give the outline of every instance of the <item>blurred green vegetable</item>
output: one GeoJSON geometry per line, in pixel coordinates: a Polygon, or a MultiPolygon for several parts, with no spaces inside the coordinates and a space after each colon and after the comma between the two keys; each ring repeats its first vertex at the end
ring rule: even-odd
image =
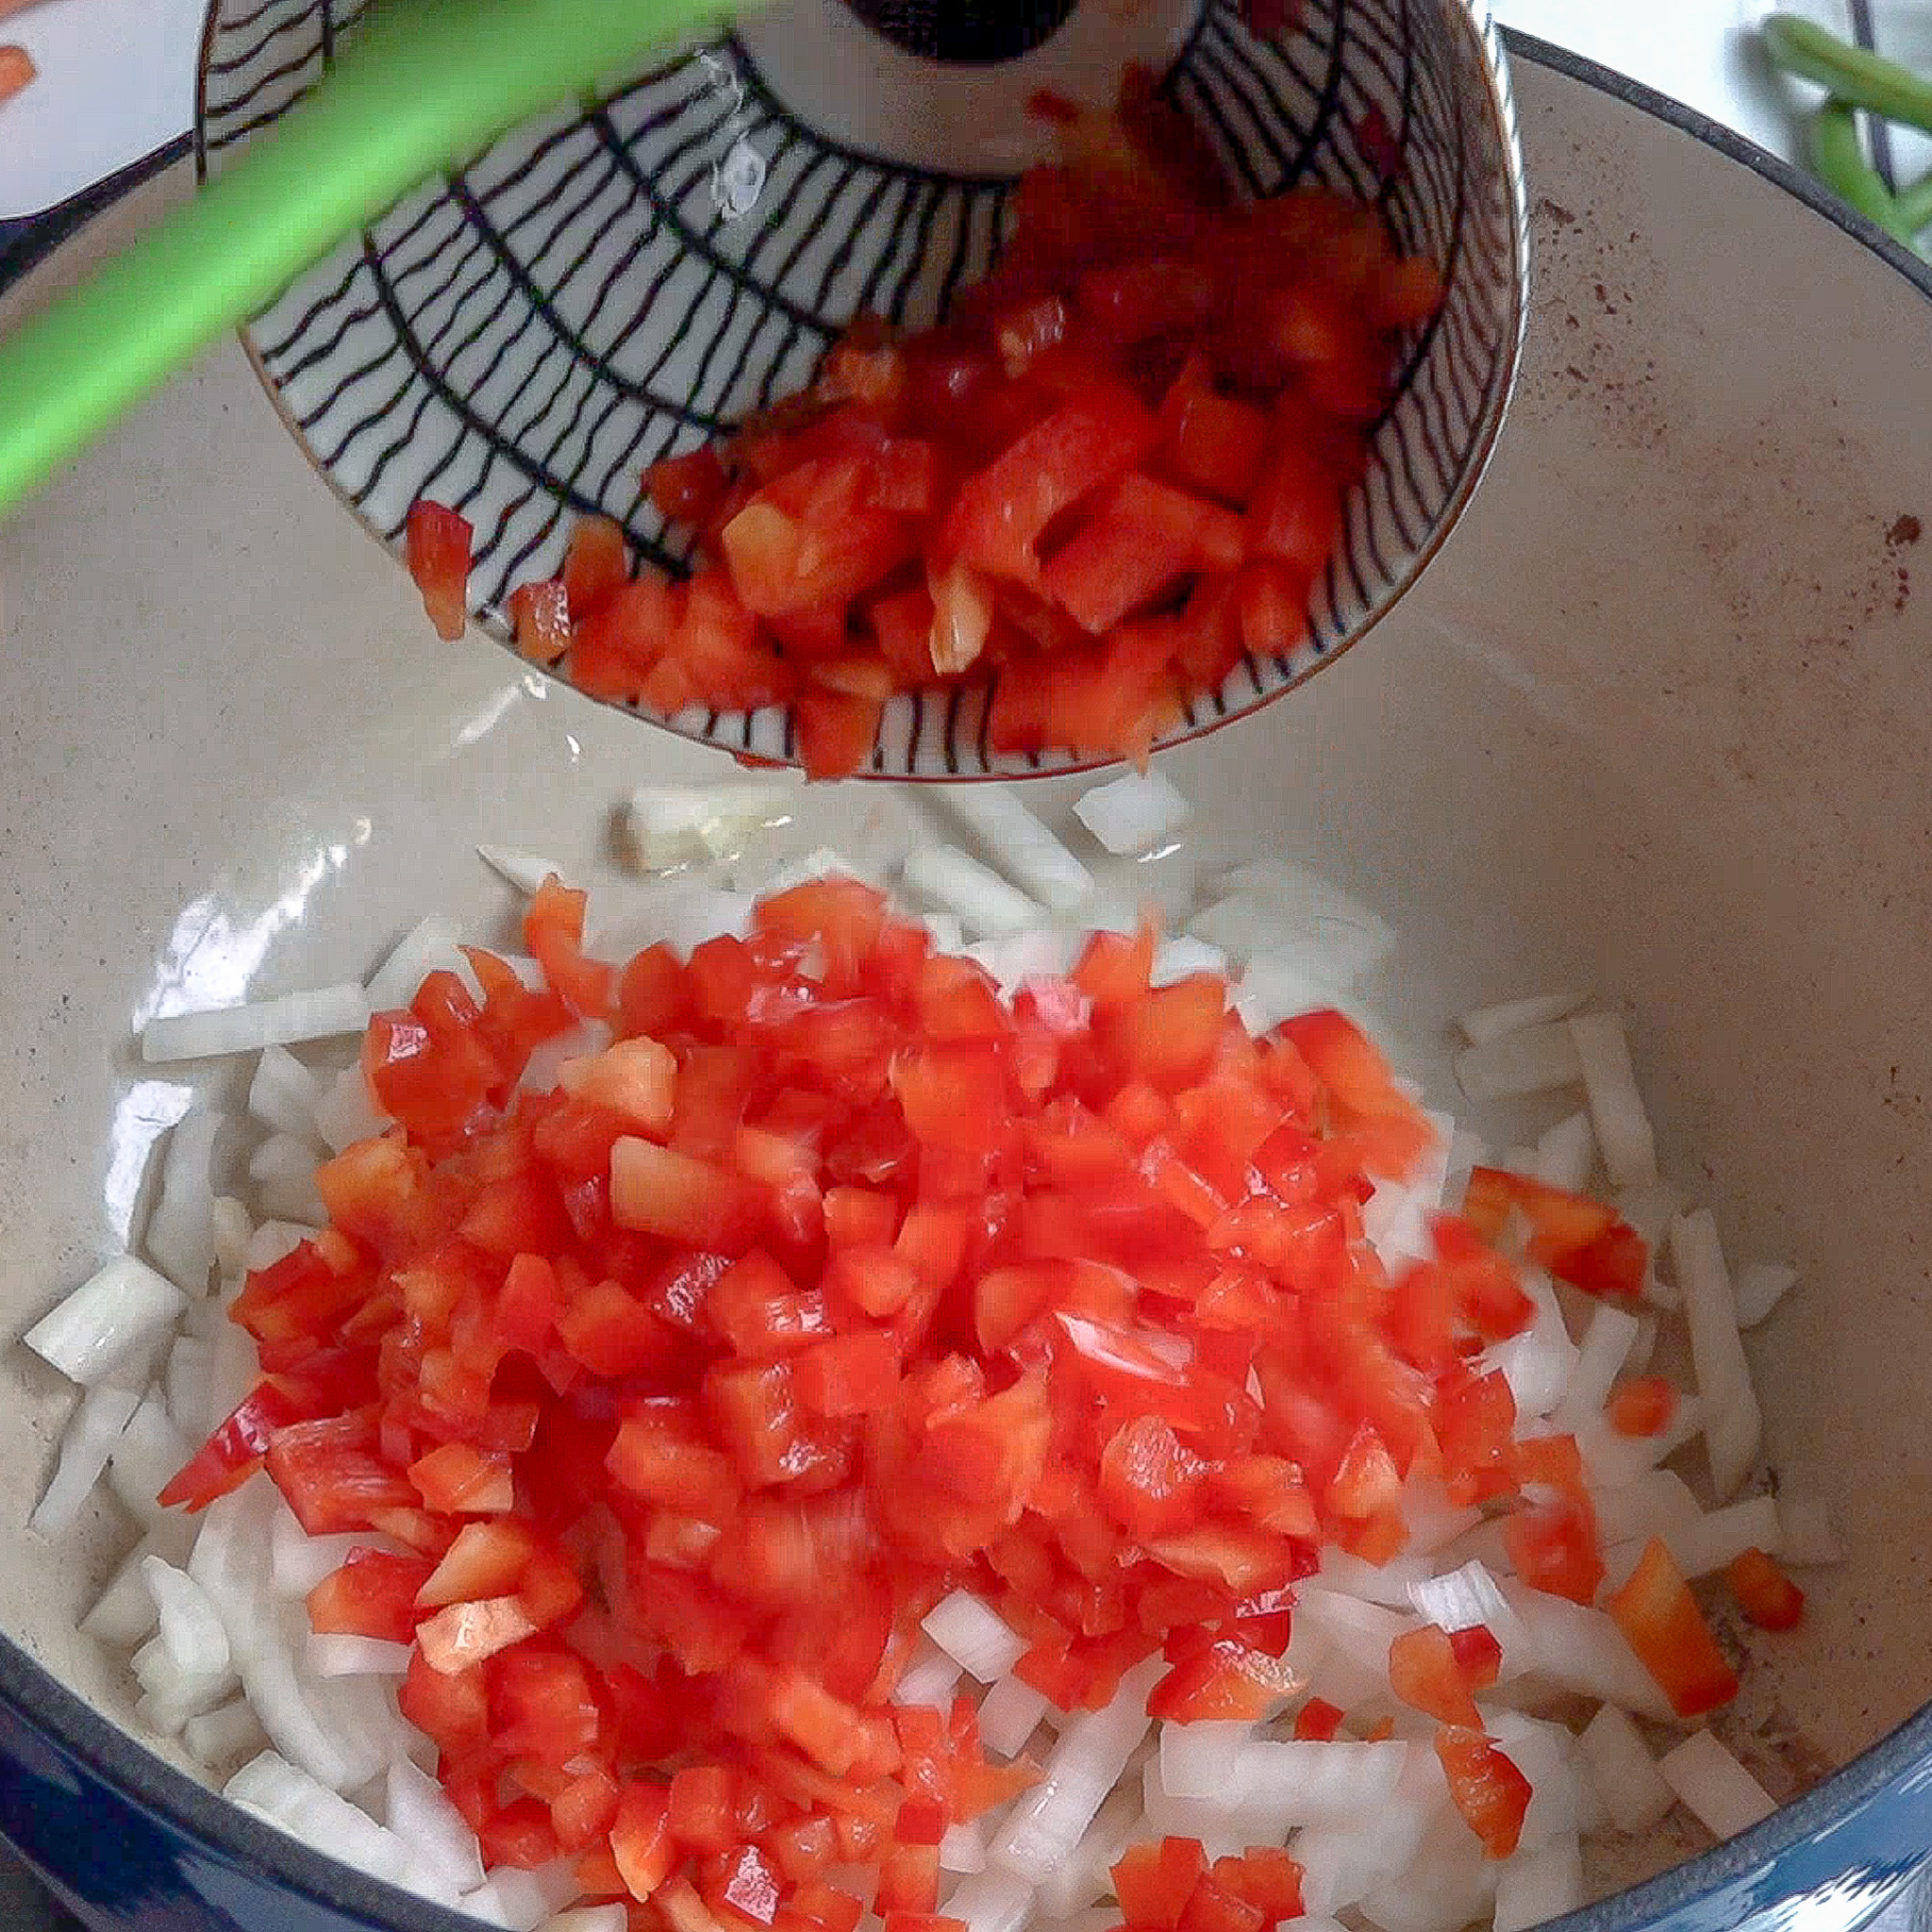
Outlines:
{"type": "Polygon", "coordinates": [[[1932,174],[1927,174],[1916,182],[1897,190],[1894,198],[1897,213],[1905,225],[1914,236],[1932,225],[1932,174]]]}
{"type": "Polygon", "coordinates": [[[1932,174],[1894,193],[1866,156],[1857,118],[1858,110],[1932,133],[1932,82],[1888,58],[1846,42],[1811,20],[1790,13],[1774,13],[1762,24],[1761,38],[1770,59],[1785,72],[1825,87],[1829,96],[1812,125],[1811,155],[1813,169],[1824,183],[1904,246],[1916,252],[1918,236],[1932,224],[1932,174]]]}
{"type": "Polygon", "coordinates": [[[1855,107],[1844,101],[1831,100],[1820,110],[1812,129],[1812,163],[1818,177],[1856,209],[1908,248],[1916,246],[1916,229],[1908,226],[1890,190],[1865,156],[1855,107]]]}
{"type": "Polygon", "coordinates": [[[1887,119],[1932,132],[1932,83],[1887,58],[1847,42],[1813,22],[1795,14],[1771,14],[1760,29],[1770,58],[1784,70],[1824,86],[1836,100],[1877,113],[1887,119]]]}

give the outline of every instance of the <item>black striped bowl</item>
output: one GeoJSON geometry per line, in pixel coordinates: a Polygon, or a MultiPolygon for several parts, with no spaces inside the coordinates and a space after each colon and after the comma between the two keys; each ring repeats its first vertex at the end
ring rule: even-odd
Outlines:
{"type": "MultiPolygon", "coordinates": [[[[1013,178],[1041,152],[1023,102],[1038,87],[1101,100],[1130,57],[1164,66],[1170,90],[1257,197],[1312,179],[1378,201],[1396,242],[1437,261],[1448,288],[1441,314],[1408,344],[1398,388],[1375,432],[1374,463],[1295,651],[1241,664],[1217,692],[1197,698],[1174,741],[1209,730],[1293,688],[1370,628],[1416,578],[1460,514],[1488,462],[1513,383],[1526,309],[1527,232],[1514,108],[1498,35],[1469,0],[1307,0],[1284,37],[1265,43],[1247,32],[1239,0],[1038,0],[1026,5],[924,0],[787,0],[726,36],[603,89],[582,109],[517,130],[453,177],[422,188],[294,287],[245,332],[258,367],[288,423],[345,502],[393,550],[418,496],[458,507],[477,531],[471,604],[483,626],[508,642],[504,603],[517,583],[557,572],[574,521],[595,512],[622,522],[640,558],[676,570],[685,558],[642,494],[640,473],[808,382],[824,349],[858,309],[925,325],[996,258],[1013,178]]],[[[199,162],[213,170],[316,83],[365,0],[211,0],[197,114],[199,162]]],[[[874,744],[872,776],[941,778],[1069,768],[1072,758],[1004,759],[989,748],[985,691],[895,699],[874,744]]],[[[791,757],[792,719],[776,708],[745,715],[691,709],[664,722],[682,734],[774,760],[791,757]]]]}

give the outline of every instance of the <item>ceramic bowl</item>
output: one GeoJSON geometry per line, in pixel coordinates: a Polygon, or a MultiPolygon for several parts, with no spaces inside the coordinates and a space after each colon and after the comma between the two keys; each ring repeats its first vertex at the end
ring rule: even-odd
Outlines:
{"type": "MultiPolygon", "coordinates": [[[[1526,270],[1522,178],[1505,60],[1469,0],[1316,0],[1279,42],[1250,36],[1238,0],[924,7],[784,0],[726,35],[608,90],[587,110],[520,130],[449,181],[415,194],[294,288],[247,331],[259,368],[291,427],[351,509],[393,550],[419,495],[458,507],[476,528],[472,606],[486,630],[508,641],[504,604],[517,584],[557,573],[575,520],[597,512],[621,521],[641,562],[681,569],[689,538],[665,526],[642,491],[641,472],[808,384],[823,353],[857,310],[918,328],[992,265],[1016,175],[1049,152],[1024,103],[1039,88],[1098,105],[1110,102],[1125,60],[1148,62],[1253,196],[1317,181],[1378,204],[1396,241],[1439,264],[1448,292],[1439,318],[1406,342],[1367,482],[1352,494],[1345,540],[1317,590],[1305,640],[1280,657],[1248,657],[1171,732],[1174,741],[1214,727],[1296,685],[1372,626],[1415,579],[1467,504],[1493,444],[1517,365],[1526,270]]],[[[208,16],[198,136],[203,164],[215,168],[312,86],[360,8],[339,0],[217,0],[208,16]]],[[[1040,770],[1042,760],[991,751],[986,689],[903,695],[887,708],[869,765],[874,775],[940,777],[1040,770]]],[[[722,715],[693,706],[668,722],[682,734],[783,761],[795,754],[790,708],[722,715]]]]}
{"type": "MultiPolygon", "coordinates": [[[[1928,276],[1760,157],[1541,49],[1516,50],[1541,266],[1520,395],[1488,484],[1442,557],[1364,649],[1296,698],[1162,759],[1224,849],[1303,858],[1384,913],[1401,944],[1364,992],[1409,1049],[1408,1067],[1447,1096],[1449,1020],[1481,1000],[1588,984],[1625,1013],[1654,1104],[1665,1168],[1716,1206],[1733,1256],[1791,1258],[1803,1280],[1752,1341],[1771,1471],[1828,1505],[1848,1560],[1813,1574],[1804,1629],[1756,1641],[1750,1692],[1724,1732],[1782,1805],[1771,1819],[1717,1849],[1690,1826],[1605,1850],[1592,1874],[1606,1893],[1564,1932],[1844,1932],[1899,1889],[1932,1840],[1932,1627],[1924,1615],[1932,1468],[1924,1366],[1932,1348],[1932,1034],[1924,1024],[1932,841],[1922,719],[1932,715],[1932,628],[1921,566],[1932,361],[1928,276]]],[[[5,971],[0,976],[2,1328],[15,1335],[130,1236],[162,1134],[201,1090],[233,1097],[232,1082],[141,1066],[129,1041],[149,1014],[355,975],[429,908],[488,934],[508,922],[513,897],[475,858],[478,842],[538,848],[593,882],[609,879],[608,814],[643,776],[700,777],[729,767],[484,652],[426,637],[410,586],[337,509],[278,428],[239,348],[216,353],[1,529],[5,971]]],[[[58,1548],[24,1530],[73,1401],[60,1380],[13,1347],[0,1355],[0,1827],[100,1932],[458,1932],[459,1923],[252,1823],[142,1737],[123,1670],[75,1627],[130,1534],[109,1504],[58,1548]]],[[[806,837],[851,841],[922,809],[898,790],[837,788],[811,797],[806,837]]],[[[101,249],[186,182],[161,180],[82,245],[101,249]]],[[[1074,787],[1051,779],[1028,794],[1058,819],[1074,787]]]]}

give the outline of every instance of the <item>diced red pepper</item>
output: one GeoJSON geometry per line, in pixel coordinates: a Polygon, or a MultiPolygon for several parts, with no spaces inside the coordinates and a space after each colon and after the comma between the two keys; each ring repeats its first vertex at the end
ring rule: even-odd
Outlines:
{"type": "Polygon", "coordinates": [[[406,522],[406,558],[434,628],[446,641],[460,641],[467,624],[467,583],[472,559],[473,527],[465,517],[445,507],[424,498],[411,507],[406,522]]]}

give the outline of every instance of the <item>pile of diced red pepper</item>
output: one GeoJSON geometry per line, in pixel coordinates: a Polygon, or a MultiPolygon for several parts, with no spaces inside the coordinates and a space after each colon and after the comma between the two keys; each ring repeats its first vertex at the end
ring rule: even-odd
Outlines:
{"type": "MultiPolygon", "coordinates": [[[[870,758],[883,703],[896,691],[986,686],[993,750],[1143,758],[1193,695],[1217,689],[1246,652],[1265,660],[1293,649],[1304,634],[1310,589],[1339,539],[1344,496],[1368,462],[1363,432],[1385,406],[1400,341],[1441,299],[1434,266],[1395,253],[1376,210],[1314,187],[1241,207],[1186,121],[1134,75],[1115,113],[1040,104],[1062,126],[1068,161],[1024,177],[1010,242],[992,278],[961,293],[942,327],[902,336],[865,317],[829,354],[810,391],[763,414],[726,441],[658,463],[644,479],[659,512],[697,536],[696,574],[686,583],[630,570],[616,525],[583,525],[563,577],[520,587],[510,603],[521,648],[591,694],[670,716],[693,704],[723,711],[791,705],[800,759],[815,776],[844,775],[870,758]]],[[[461,634],[471,530],[455,511],[424,502],[409,519],[409,559],[441,630],[461,634]]]]}
{"type": "MultiPolygon", "coordinates": [[[[533,1867],[571,1855],[587,1895],[631,1900],[638,1926],[854,1932],[861,1902],[826,1877],[832,1865],[874,1865],[889,1932],[933,1932],[941,1837],[1027,1788],[1035,1767],[988,1759],[969,1699],[944,1713],[889,1703],[929,1609],[955,1588],[974,1590],[1028,1642],[1017,1674],[1063,1709],[1098,1707],[1155,1652],[1169,1662],[1148,1708],[1168,1721],[1262,1717],[1300,1692],[1286,1652],[1295,1591],[1326,1541],[1377,1562],[1403,1547],[1405,1480],[1433,1473],[1456,1501],[1507,1508],[1511,1554],[1525,1581],[1589,1602],[1603,1572],[1573,1439],[1517,1440],[1509,1385],[1477,1355],[1531,1320],[1532,1303],[1483,1228],[1508,1191],[1559,1274],[1620,1298],[1642,1280],[1643,1249],[1609,1210],[1501,1175],[1477,1180],[1472,1219],[1438,1217],[1435,1258],[1388,1273],[1361,1234],[1365,1197],[1424,1156],[1433,1130],[1355,1025],[1327,1010],[1251,1039],[1214,974],[1153,988],[1154,934],[1092,936],[1068,978],[1032,981],[1012,999],[858,883],[832,878],[761,900],[750,938],[642,951],[619,972],[582,950],[583,897],[549,881],[529,904],[525,938],[548,982],[533,991],[499,958],[472,951],[481,1004],[447,971],[370,1026],[362,1064],[394,1126],[319,1170],[328,1228],[248,1281],[233,1312],[257,1341],[265,1380],[174,1483],[166,1500],[201,1507],[263,1464],[308,1531],[373,1535],[308,1600],[314,1627],[410,1643],[403,1710],[440,1749],[441,1780],[492,1862],[533,1867]],[[555,1092],[519,1090],[531,1050],[591,1018],[611,1024],[614,1044],[565,1065],[555,1092]]],[[[1513,1846],[1529,1787],[1484,1730],[1473,1695],[1496,1678],[1494,1639],[1426,1626],[1391,1652],[1393,1692],[1436,1719],[1452,1792],[1493,1854],[1513,1846]]],[[[1296,1909],[1291,1861],[1275,1850],[1211,1869],[1174,1847],[1134,1852],[1115,1876],[1129,1923],[1195,1932],[1257,1932],[1296,1909]]],[[[1681,1709],[1707,1708],[1736,1687],[1660,1544],[1611,1607],[1681,1709]]],[[[1307,1700],[1297,1734],[1332,1738],[1346,1714],[1307,1700]]]]}

